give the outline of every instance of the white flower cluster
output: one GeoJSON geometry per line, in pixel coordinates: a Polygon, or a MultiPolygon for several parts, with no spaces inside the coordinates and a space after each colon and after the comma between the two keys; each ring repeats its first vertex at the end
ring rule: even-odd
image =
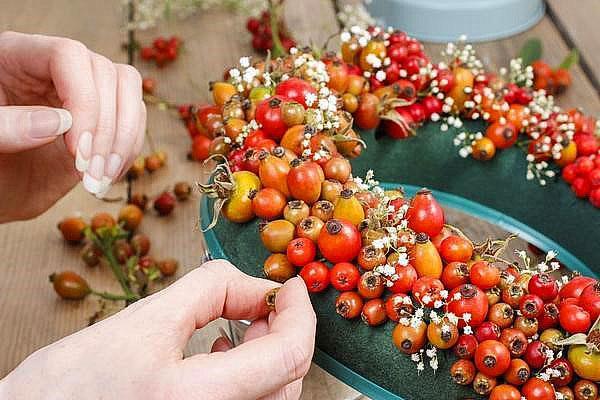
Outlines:
{"type": "Polygon", "coordinates": [[[483,134],[480,132],[472,132],[462,131],[457,134],[453,141],[454,146],[459,148],[458,152],[461,157],[465,158],[472,154],[473,148],[477,140],[483,138],[483,134]]]}
{"type": "Polygon", "coordinates": [[[245,141],[251,132],[253,132],[257,130],[261,127],[261,125],[257,123],[257,121],[253,119],[249,123],[242,127],[241,133],[235,138],[236,145],[240,147],[243,147],[245,141]]]}
{"type": "Polygon", "coordinates": [[[379,185],[379,181],[375,180],[374,175],[374,171],[371,169],[369,169],[366,174],[364,179],[363,179],[359,177],[354,177],[352,178],[354,183],[356,183],[360,190],[364,191],[368,191],[379,185]]]}
{"type": "Polygon", "coordinates": [[[428,345],[427,349],[422,349],[417,353],[411,354],[411,360],[416,363],[416,368],[419,374],[425,369],[425,357],[429,358],[428,364],[435,373],[439,367],[439,364],[437,356],[437,348],[432,345],[428,345]]]}
{"type": "Polygon", "coordinates": [[[354,25],[347,29],[342,31],[340,35],[340,39],[342,43],[350,43],[349,45],[351,50],[356,50],[360,47],[365,47],[372,38],[371,33],[364,28],[358,25],[354,25]]]}
{"type": "MultiPolygon", "coordinates": [[[[309,53],[295,54],[294,65],[295,69],[301,71],[303,77],[309,80],[314,87],[318,90],[317,95],[310,93],[305,96],[305,103],[310,107],[306,112],[306,123],[317,131],[330,130],[334,130],[340,128],[340,122],[338,112],[338,108],[339,98],[326,86],[329,81],[329,76],[325,65],[322,61],[315,59],[313,55],[309,53]]],[[[306,158],[312,154],[309,148],[304,148],[303,154],[306,158]]]]}
{"type": "Polygon", "coordinates": [[[533,154],[529,154],[525,157],[528,163],[527,166],[526,179],[530,181],[536,179],[541,186],[546,186],[548,178],[554,178],[557,174],[551,169],[549,164],[545,161],[541,161],[537,162],[533,154]]]}
{"type": "Polygon", "coordinates": [[[482,72],[483,64],[477,57],[474,47],[470,44],[466,44],[466,37],[462,36],[459,40],[458,45],[454,43],[450,42],[442,52],[442,56],[447,58],[450,65],[458,63],[460,65],[472,70],[475,76],[482,72]]]}
{"type": "Polygon", "coordinates": [[[552,113],[558,112],[561,110],[554,104],[554,98],[552,95],[548,95],[544,89],[532,92],[533,97],[532,101],[528,105],[532,115],[538,115],[537,119],[533,121],[529,120],[530,124],[540,123],[540,119],[542,121],[549,119],[552,113]]]}
{"type": "Polygon", "coordinates": [[[228,72],[230,83],[235,86],[236,90],[240,93],[243,93],[249,89],[261,85],[269,87],[273,86],[274,82],[272,81],[271,76],[268,72],[263,72],[261,76],[258,69],[251,65],[251,57],[241,57],[239,61],[240,68],[231,68],[228,72]]]}
{"type": "Polygon", "coordinates": [[[363,4],[360,2],[356,4],[345,4],[338,13],[337,17],[343,27],[348,27],[357,26],[364,29],[377,23],[375,21],[368,12],[363,4]]]}
{"type": "Polygon", "coordinates": [[[506,68],[501,68],[499,72],[501,75],[505,75],[508,73],[508,81],[516,84],[521,87],[532,87],[534,78],[533,67],[529,65],[524,66],[521,58],[510,59],[509,70],[507,73],[506,68]]]}

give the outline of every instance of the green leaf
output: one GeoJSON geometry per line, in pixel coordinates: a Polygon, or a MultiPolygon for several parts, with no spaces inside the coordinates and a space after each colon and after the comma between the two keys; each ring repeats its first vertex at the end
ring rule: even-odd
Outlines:
{"type": "Polygon", "coordinates": [[[563,60],[559,66],[558,68],[563,69],[568,69],[572,67],[574,65],[579,63],[579,54],[578,50],[574,48],[569,53],[563,60]]]}
{"type": "Polygon", "coordinates": [[[518,56],[522,61],[524,65],[530,65],[534,61],[541,59],[542,55],[542,41],[538,38],[531,38],[524,43],[518,54],[518,56]]]}

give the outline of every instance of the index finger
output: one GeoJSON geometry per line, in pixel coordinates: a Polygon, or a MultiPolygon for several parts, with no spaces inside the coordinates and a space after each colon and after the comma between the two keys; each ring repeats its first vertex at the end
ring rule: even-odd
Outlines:
{"type": "Polygon", "coordinates": [[[177,378],[182,390],[189,394],[200,396],[210,393],[218,393],[218,399],[255,399],[273,392],[290,383],[302,379],[309,369],[314,349],[316,318],[304,282],[299,278],[294,278],[287,281],[277,294],[275,315],[272,319],[268,334],[245,343],[224,353],[200,354],[182,361],[177,373],[177,378]]]}

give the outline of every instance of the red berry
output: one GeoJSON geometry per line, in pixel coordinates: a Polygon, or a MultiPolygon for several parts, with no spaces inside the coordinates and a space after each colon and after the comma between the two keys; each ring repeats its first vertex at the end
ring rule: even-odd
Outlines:
{"type": "Polygon", "coordinates": [[[588,197],[588,194],[589,196],[591,190],[591,186],[590,182],[586,179],[581,177],[577,177],[573,182],[571,188],[577,197],[582,198],[588,197]]]}
{"type": "Polygon", "coordinates": [[[387,56],[394,62],[401,63],[405,60],[408,55],[408,51],[407,47],[403,44],[399,43],[395,44],[393,44],[388,47],[387,52],[387,56]]]}
{"type": "Polygon", "coordinates": [[[169,40],[167,45],[169,46],[167,47],[179,48],[182,42],[181,38],[180,38],[177,36],[172,36],[169,40]]]}
{"type": "Polygon", "coordinates": [[[153,42],[153,47],[156,49],[160,50],[164,50],[167,48],[168,44],[165,38],[161,37],[157,37],[153,42]]]}
{"type": "Polygon", "coordinates": [[[168,47],[165,52],[166,56],[167,59],[171,61],[172,61],[176,59],[178,55],[178,51],[177,48],[173,47],[168,47]]]}
{"type": "Polygon", "coordinates": [[[156,54],[155,50],[153,48],[149,47],[142,47],[140,51],[140,57],[145,60],[150,60],[154,58],[155,58],[156,54]]]}
{"type": "Polygon", "coordinates": [[[163,192],[154,202],[154,208],[161,216],[165,216],[171,213],[174,208],[175,204],[175,197],[168,192],[163,192]]]}
{"type": "Polygon", "coordinates": [[[540,297],[543,301],[552,301],[558,294],[559,288],[557,283],[555,279],[550,275],[546,273],[538,273],[532,277],[529,281],[528,286],[528,290],[530,294],[536,295],[540,297]]]}
{"type": "Polygon", "coordinates": [[[592,205],[597,208],[600,208],[600,187],[597,187],[591,191],[589,196],[589,200],[592,205]]]}
{"type": "Polygon", "coordinates": [[[156,85],[156,81],[154,79],[150,78],[143,78],[142,83],[142,88],[144,93],[151,94],[153,93],[156,85]]]}
{"type": "Polygon", "coordinates": [[[575,164],[577,168],[577,172],[579,175],[583,175],[587,174],[593,170],[595,166],[595,165],[592,159],[586,156],[582,157],[579,157],[575,162],[575,164]]]}
{"type": "Polygon", "coordinates": [[[562,171],[562,178],[568,183],[572,183],[575,179],[577,176],[577,166],[574,164],[570,164],[566,166],[565,166],[562,171]]]}
{"type": "Polygon", "coordinates": [[[409,112],[411,115],[414,121],[419,122],[423,122],[427,117],[427,113],[425,108],[422,104],[418,103],[414,103],[408,107],[409,112]]]}
{"type": "Polygon", "coordinates": [[[600,186],[600,168],[597,168],[593,170],[588,174],[588,179],[590,182],[591,186],[595,188],[600,186]]]}
{"type": "Polygon", "coordinates": [[[260,26],[260,21],[256,18],[249,18],[246,25],[248,31],[252,33],[256,33],[258,30],[260,26]]]}
{"type": "Polygon", "coordinates": [[[432,114],[436,113],[439,114],[443,111],[442,110],[443,105],[442,101],[437,98],[433,96],[427,96],[422,99],[421,102],[425,108],[427,118],[430,118],[432,114]]]}
{"type": "Polygon", "coordinates": [[[582,156],[587,156],[593,154],[597,152],[599,148],[598,141],[594,135],[588,134],[584,134],[582,135],[578,135],[575,140],[577,145],[577,153],[582,156]]]}

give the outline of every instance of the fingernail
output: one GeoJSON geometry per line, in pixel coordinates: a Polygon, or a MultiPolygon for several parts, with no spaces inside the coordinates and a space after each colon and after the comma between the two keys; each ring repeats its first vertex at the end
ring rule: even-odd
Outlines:
{"type": "Polygon", "coordinates": [[[109,179],[109,180],[115,177],[119,171],[121,166],[122,160],[121,156],[119,154],[115,153],[111,153],[109,157],[108,156],[108,161],[106,167],[106,175],[109,179]]]}
{"type": "Polygon", "coordinates": [[[95,192],[95,197],[102,199],[107,193],[110,189],[112,180],[109,178],[105,176],[103,176],[100,182],[100,188],[96,194],[95,192]]]}
{"type": "Polygon", "coordinates": [[[70,113],[66,110],[56,108],[58,109],[47,109],[34,111],[30,113],[31,124],[31,128],[29,133],[32,138],[44,138],[61,135],[68,131],[72,125],[72,118],[70,113]]]}
{"type": "Polygon", "coordinates": [[[81,172],[85,172],[89,165],[89,159],[91,155],[92,147],[92,142],[93,138],[91,133],[85,130],[80,136],[76,152],[76,156],[75,165],[77,170],[81,172]]]}
{"type": "Polygon", "coordinates": [[[102,180],[104,169],[105,159],[100,155],[94,155],[89,163],[89,167],[85,173],[83,179],[83,185],[90,193],[95,194],[99,193],[106,189],[106,184],[102,180]]]}
{"type": "Polygon", "coordinates": [[[87,173],[85,173],[82,180],[84,188],[89,192],[93,194],[96,194],[100,192],[102,188],[102,185],[100,180],[94,178],[87,173]]]}
{"type": "Polygon", "coordinates": [[[92,177],[100,181],[104,174],[105,160],[103,156],[96,154],[91,158],[88,170],[87,171],[92,177]]]}

